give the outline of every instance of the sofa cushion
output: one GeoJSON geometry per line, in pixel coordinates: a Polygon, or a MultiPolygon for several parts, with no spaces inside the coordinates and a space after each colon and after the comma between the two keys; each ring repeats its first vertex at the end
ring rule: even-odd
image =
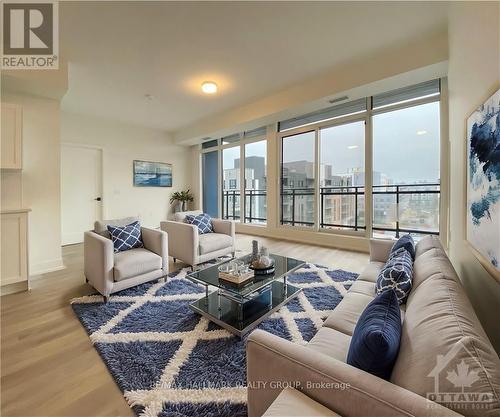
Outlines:
{"type": "Polygon", "coordinates": [[[213,227],[212,223],[211,216],[205,213],[197,215],[186,215],[185,220],[186,223],[191,224],[197,226],[199,235],[213,232],[213,227]]]}
{"type": "Polygon", "coordinates": [[[140,223],[137,221],[132,223],[125,226],[114,226],[108,225],[107,227],[111,237],[113,244],[115,252],[119,252],[126,251],[131,249],[144,247],[141,234],[141,228],[140,223]]]}
{"type": "Polygon", "coordinates": [[[372,282],[357,279],[352,285],[349,290],[349,292],[353,292],[366,295],[373,297],[376,295],[376,284],[372,282]]]}
{"type": "Polygon", "coordinates": [[[405,247],[401,247],[391,254],[389,259],[379,274],[376,285],[377,293],[378,294],[388,290],[394,290],[397,296],[399,304],[403,304],[411,290],[412,286],[413,268],[413,264],[411,255],[405,247]]]}
{"type": "Polygon", "coordinates": [[[441,245],[439,239],[427,237],[417,243],[417,254],[413,267],[414,265],[413,289],[415,289],[423,282],[429,278],[437,274],[441,275],[446,279],[458,279],[455,271],[444,250],[441,245]]]}
{"type": "Polygon", "coordinates": [[[366,281],[374,283],[376,283],[378,275],[386,263],[382,262],[377,262],[371,261],[365,268],[358,277],[356,281],[366,281]]]}
{"type": "Polygon", "coordinates": [[[94,221],[94,232],[95,232],[109,239],[111,238],[110,234],[107,228],[108,225],[115,226],[125,226],[140,220],[138,217],[127,217],[125,218],[110,220],[94,221]]]}
{"type": "Polygon", "coordinates": [[[346,362],[347,355],[351,339],[351,336],[327,327],[322,327],[309,342],[306,346],[312,349],[323,354],[330,356],[343,362],[346,362]]]}
{"type": "Polygon", "coordinates": [[[390,377],[394,363],[398,354],[401,334],[401,319],[398,299],[394,290],[387,290],[378,295],[366,308],[360,317],[356,325],[351,341],[347,357],[347,363],[372,374],[385,379],[390,377]]]}
{"type": "Polygon", "coordinates": [[[233,241],[232,237],[224,234],[214,233],[207,233],[199,236],[199,254],[201,255],[213,252],[233,246],[233,241]]]}
{"type": "Polygon", "coordinates": [[[114,268],[113,272],[115,281],[120,281],[162,268],[162,258],[158,255],[143,248],[138,248],[122,252],[115,253],[114,258],[114,268]]]}
{"type": "Polygon", "coordinates": [[[466,384],[471,383],[470,387],[463,387],[466,391],[482,393],[493,396],[496,400],[492,409],[497,411],[463,409],[457,410],[464,415],[492,416],[500,412],[500,361],[480,324],[463,288],[458,281],[442,274],[435,274],[423,282],[411,292],[406,305],[406,316],[403,324],[400,351],[391,376],[391,382],[425,397],[436,392],[435,383],[439,383],[439,392],[461,392],[462,387],[454,386],[448,375],[461,373],[460,367],[466,371],[467,380],[463,380],[466,384]]]}
{"type": "Polygon", "coordinates": [[[418,241],[415,247],[415,258],[417,258],[427,251],[433,249],[443,250],[440,240],[438,236],[432,235],[427,235],[418,241]]]}
{"type": "Polygon", "coordinates": [[[324,323],[324,326],[337,330],[348,335],[352,335],[357,322],[362,313],[366,307],[375,297],[367,295],[349,291],[329,316],[324,323]]]}
{"type": "Polygon", "coordinates": [[[302,417],[306,416],[311,417],[342,417],[294,388],[285,388],[278,396],[262,416],[263,417],[302,417]]]}
{"type": "Polygon", "coordinates": [[[396,241],[391,249],[391,254],[397,251],[401,248],[405,248],[409,253],[414,261],[415,257],[415,243],[411,235],[409,234],[408,234],[401,237],[396,241]]]}

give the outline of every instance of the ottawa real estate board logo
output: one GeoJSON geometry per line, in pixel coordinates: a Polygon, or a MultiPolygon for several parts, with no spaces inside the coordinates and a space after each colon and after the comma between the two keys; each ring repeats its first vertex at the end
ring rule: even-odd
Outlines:
{"type": "Polygon", "coordinates": [[[58,2],[41,2],[33,1],[29,2],[9,1],[2,1],[3,40],[2,49],[2,69],[58,69],[58,50],[59,46],[58,31],[58,2]]]}

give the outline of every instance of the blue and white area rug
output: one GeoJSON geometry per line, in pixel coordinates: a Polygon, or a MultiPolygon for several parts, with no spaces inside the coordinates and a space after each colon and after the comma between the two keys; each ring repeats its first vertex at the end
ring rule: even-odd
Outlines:
{"type": "MultiPolygon", "coordinates": [[[[246,417],[246,365],[245,338],[239,338],[190,310],[189,303],[204,296],[204,287],[199,286],[186,279],[187,268],[170,274],[166,282],[144,284],[112,295],[106,305],[100,295],[93,295],[72,299],[72,307],[123,393],[126,400],[138,416],[151,417],[211,416],[246,417]]],[[[339,270],[331,270],[311,264],[307,264],[289,277],[289,282],[303,288],[303,292],[263,322],[258,327],[296,343],[305,344],[311,339],[321,326],[326,316],[336,307],[356,278],[357,274],[339,270]]]]}

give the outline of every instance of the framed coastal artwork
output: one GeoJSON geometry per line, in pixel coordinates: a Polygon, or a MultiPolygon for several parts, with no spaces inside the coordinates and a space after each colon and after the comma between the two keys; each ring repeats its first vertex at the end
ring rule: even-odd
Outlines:
{"type": "Polygon", "coordinates": [[[496,279],[500,281],[500,89],[471,114],[467,121],[467,205],[466,209],[467,239],[474,254],[482,264],[496,279]]]}
{"type": "Polygon", "coordinates": [[[135,160],[133,162],[133,180],[134,186],[143,187],[172,187],[172,165],[167,163],[159,162],[154,162],[135,160]]]}

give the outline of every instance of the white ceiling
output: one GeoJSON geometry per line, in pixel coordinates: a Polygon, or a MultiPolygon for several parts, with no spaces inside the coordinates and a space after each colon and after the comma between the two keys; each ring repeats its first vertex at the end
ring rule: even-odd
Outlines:
{"type": "Polygon", "coordinates": [[[199,120],[279,91],[351,60],[407,42],[419,36],[444,30],[447,23],[447,7],[445,3],[425,2],[135,2],[60,2],[60,31],[61,55],[69,64],[69,89],[61,104],[65,111],[103,117],[175,132],[199,120]],[[202,95],[200,85],[203,80],[212,80],[218,83],[221,92],[214,96],[202,95]],[[153,100],[146,99],[144,94],[152,94],[153,100]]]}

